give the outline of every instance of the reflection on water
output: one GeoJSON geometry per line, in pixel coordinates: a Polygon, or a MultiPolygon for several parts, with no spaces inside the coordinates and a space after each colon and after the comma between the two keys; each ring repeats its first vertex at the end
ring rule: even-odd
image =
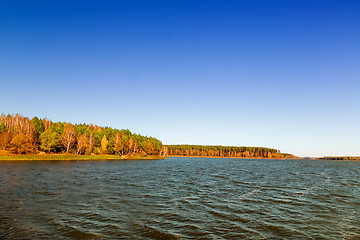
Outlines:
{"type": "Polygon", "coordinates": [[[142,161],[111,161],[7,162],[0,162],[0,239],[81,239],[272,239],[360,239],[360,162],[293,160],[265,160],[186,158],[170,158],[166,160],[142,161]]]}

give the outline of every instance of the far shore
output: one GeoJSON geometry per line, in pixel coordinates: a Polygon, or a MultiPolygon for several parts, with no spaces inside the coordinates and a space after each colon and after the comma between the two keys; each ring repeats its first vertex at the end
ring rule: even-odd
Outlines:
{"type": "Polygon", "coordinates": [[[176,155],[169,155],[166,157],[177,157],[194,158],[223,158],[240,159],[278,159],[282,160],[289,159],[300,159],[298,158],[270,158],[254,157],[233,157],[217,156],[192,156],[176,155]]]}
{"type": "Polygon", "coordinates": [[[169,155],[165,157],[157,156],[149,155],[151,156],[145,156],[123,155],[124,156],[116,155],[79,155],[67,153],[39,154],[11,154],[6,151],[0,151],[0,161],[71,161],[92,160],[96,161],[103,160],[156,160],[165,159],[168,157],[194,158],[218,158],[241,159],[262,159],[295,160],[299,159],[310,160],[320,160],[343,161],[360,161],[360,157],[330,157],[308,158],[306,157],[302,158],[298,157],[294,158],[273,158],[251,157],[231,157],[209,156],[195,156],[173,155],[169,155]]]}
{"type": "Polygon", "coordinates": [[[260,159],[287,160],[322,160],[341,161],[360,161],[360,157],[326,157],[312,158],[306,157],[286,158],[271,158],[251,157],[230,157],[210,156],[194,156],[174,155],[169,155],[166,157],[174,157],[193,158],[221,158],[240,159],[260,159]]]}
{"type": "Polygon", "coordinates": [[[26,154],[22,155],[18,154],[0,154],[0,161],[67,161],[90,160],[153,160],[166,159],[166,157],[154,156],[135,156],[131,155],[131,156],[108,155],[83,155],[69,154],[65,154],[59,153],[61,154],[26,154]]]}

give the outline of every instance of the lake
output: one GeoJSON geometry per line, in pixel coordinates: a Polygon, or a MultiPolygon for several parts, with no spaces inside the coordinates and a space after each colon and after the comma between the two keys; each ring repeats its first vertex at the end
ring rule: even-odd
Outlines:
{"type": "Polygon", "coordinates": [[[0,161],[0,239],[204,239],[360,239],[360,162],[342,161],[296,160],[227,159],[215,158],[178,158],[172,157],[165,160],[119,161],[0,161]]]}

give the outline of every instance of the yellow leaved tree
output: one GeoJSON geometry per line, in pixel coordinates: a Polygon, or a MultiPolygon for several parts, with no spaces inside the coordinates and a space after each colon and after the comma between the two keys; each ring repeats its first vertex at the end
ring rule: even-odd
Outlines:
{"type": "Polygon", "coordinates": [[[106,135],[104,135],[101,141],[101,150],[102,154],[106,154],[107,152],[108,141],[106,135]]]}

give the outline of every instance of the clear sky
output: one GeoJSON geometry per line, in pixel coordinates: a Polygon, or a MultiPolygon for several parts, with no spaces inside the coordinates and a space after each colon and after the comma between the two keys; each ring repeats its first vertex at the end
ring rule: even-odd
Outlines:
{"type": "Polygon", "coordinates": [[[153,136],[168,144],[191,144],[271,147],[300,156],[347,155],[360,155],[360,0],[319,1],[313,0],[261,1],[253,0],[233,1],[221,0],[105,1],[74,0],[32,1],[1,0],[0,8],[0,113],[20,113],[31,118],[35,116],[75,123],[91,123],[120,129],[124,128],[140,134],[153,136]]]}

